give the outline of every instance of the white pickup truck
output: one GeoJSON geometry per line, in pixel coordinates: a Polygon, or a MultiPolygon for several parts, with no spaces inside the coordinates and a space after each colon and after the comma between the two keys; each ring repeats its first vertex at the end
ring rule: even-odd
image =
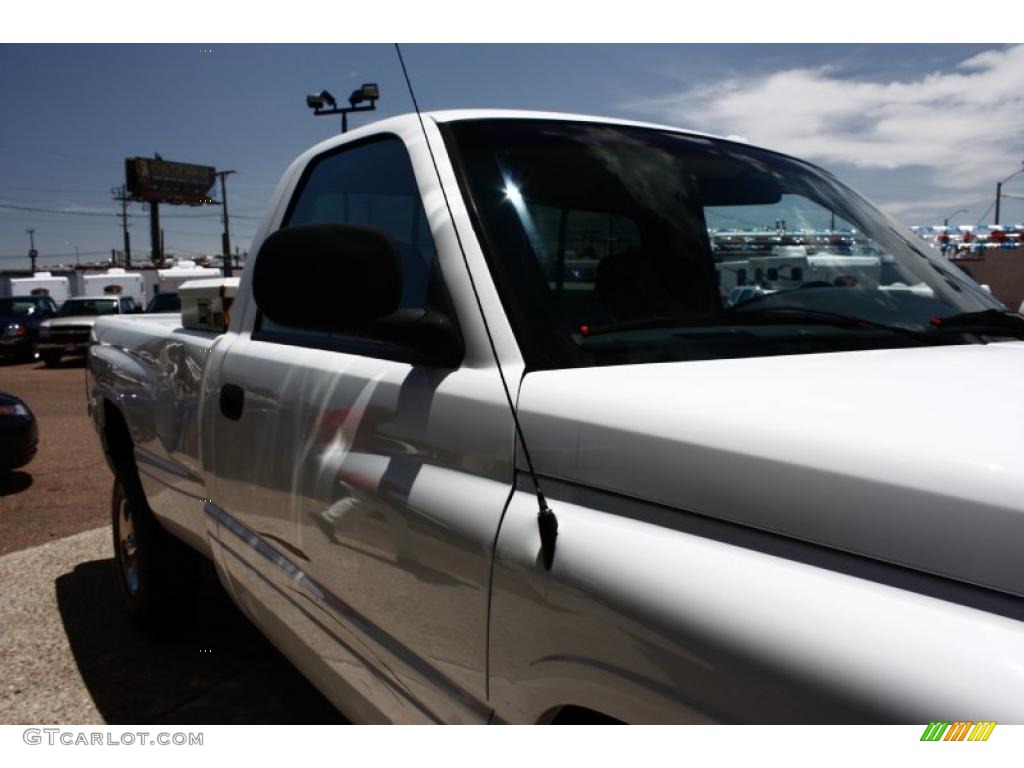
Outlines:
{"type": "Polygon", "coordinates": [[[228,594],[283,653],[351,719],[362,722],[927,722],[938,719],[1024,721],[1024,318],[1006,309],[941,256],[821,169],[784,155],[679,129],[574,115],[458,110],[397,117],[328,140],[300,156],[283,177],[259,230],[224,333],[184,328],[176,315],[100,318],[93,333],[87,382],[91,413],[116,478],[111,512],[118,567],[130,611],[144,624],[186,619],[197,553],[212,560],[228,594]],[[780,219],[797,228],[851,230],[881,264],[878,281],[813,281],[728,307],[708,233],[731,219],[772,229],[780,219]],[[927,285],[927,292],[883,290],[896,285],[927,285]]]}

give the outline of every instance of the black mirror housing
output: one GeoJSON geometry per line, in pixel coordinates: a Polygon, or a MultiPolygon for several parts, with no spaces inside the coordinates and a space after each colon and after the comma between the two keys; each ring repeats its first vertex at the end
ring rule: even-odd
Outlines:
{"type": "Polygon", "coordinates": [[[341,224],[309,224],[283,228],[273,233],[263,242],[255,262],[252,287],[255,303],[272,322],[288,326],[330,332],[352,331],[394,313],[399,307],[402,291],[400,258],[395,244],[384,231],[370,227],[341,224]]]}

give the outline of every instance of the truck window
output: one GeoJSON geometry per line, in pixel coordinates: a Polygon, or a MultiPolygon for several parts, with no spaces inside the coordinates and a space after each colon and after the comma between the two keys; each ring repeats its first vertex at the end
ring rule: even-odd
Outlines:
{"type": "Polygon", "coordinates": [[[524,215],[532,224],[526,231],[545,276],[548,287],[564,322],[574,325],[593,321],[595,309],[594,294],[598,273],[606,259],[612,264],[623,255],[642,246],[639,227],[632,219],[612,212],[580,209],[536,203],[524,203],[524,215]]]}
{"type": "Polygon", "coordinates": [[[495,283],[529,369],[669,362],[898,347],[935,342],[903,331],[930,332],[932,318],[999,307],[981,288],[960,276],[948,262],[828,174],[801,161],[742,144],[650,128],[596,125],[573,121],[496,119],[455,121],[441,127],[495,283]],[[843,326],[821,320],[828,314],[871,324],[843,326]],[[585,212],[590,220],[575,230],[572,222],[585,212]],[[593,252],[582,236],[593,229],[593,252]],[[568,285],[576,295],[566,302],[568,285]],[[779,322],[785,312],[793,322],[779,322]]]}
{"type": "MultiPolygon", "coordinates": [[[[436,269],[436,252],[408,154],[402,142],[395,136],[343,147],[311,162],[285,217],[284,226],[314,223],[345,223],[376,227],[388,233],[397,246],[403,269],[403,292],[400,305],[402,309],[434,307],[442,308],[446,303],[439,295],[439,275],[436,269]]],[[[267,337],[266,333],[290,336],[289,342],[296,343],[295,333],[306,336],[310,345],[331,335],[321,332],[286,327],[260,316],[257,329],[266,340],[286,340],[267,337]]]]}

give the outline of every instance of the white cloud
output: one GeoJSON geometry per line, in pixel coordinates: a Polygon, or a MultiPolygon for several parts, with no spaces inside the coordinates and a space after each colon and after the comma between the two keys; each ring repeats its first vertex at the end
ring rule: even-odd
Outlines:
{"type": "Polygon", "coordinates": [[[1024,156],[1024,45],[986,51],[967,59],[952,71],[931,73],[915,81],[876,82],[843,78],[828,68],[784,70],[753,77],[736,77],[630,107],[652,113],[675,124],[723,134],[740,133],[754,143],[827,164],[844,163],[863,168],[892,169],[916,166],[930,170],[933,190],[981,190],[1019,167],[1024,156]]]}

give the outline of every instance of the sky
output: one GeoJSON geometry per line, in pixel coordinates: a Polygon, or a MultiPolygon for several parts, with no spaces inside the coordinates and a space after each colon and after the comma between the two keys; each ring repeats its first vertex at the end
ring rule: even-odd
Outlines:
{"type": "MultiPolygon", "coordinates": [[[[1022,168],[1024,153],[1024,45],[682,44],[544,44],[409,44],[402,47],[421,108],[497,107],[586,113],[652,121],[744,139],[818,163],[907,224],[939,224],[954,211],[953,224],[991,223],[996,182],[1022,168]]],[[[57,263],[102,259],[123,242],[111,189],[123,183],[125,157],[151,155],[238,171],[227,180],[233,244],[246,251],[278,177],[298,153],[340,130],[337,118],[312,117],[304,96],[327,88],[342,100],[363,82],[378,82],[381,94],[376,114],[352,116],[352,126],[413,110],[393,46],[386,44],[204,44],[0,44],[0,268],[28,268],[29,228],[33,229],[41,266],[57,263]]],[[[161,207],[166,252],[182,257],[220,252],[220,207],[161,207]]],[[[1006,183],[1002,223],[1024,222],[1024,172],[1006,183]]],[[[133,255],[149,254],[148,215],[143,205],[130,205],[133,255]]]]}

